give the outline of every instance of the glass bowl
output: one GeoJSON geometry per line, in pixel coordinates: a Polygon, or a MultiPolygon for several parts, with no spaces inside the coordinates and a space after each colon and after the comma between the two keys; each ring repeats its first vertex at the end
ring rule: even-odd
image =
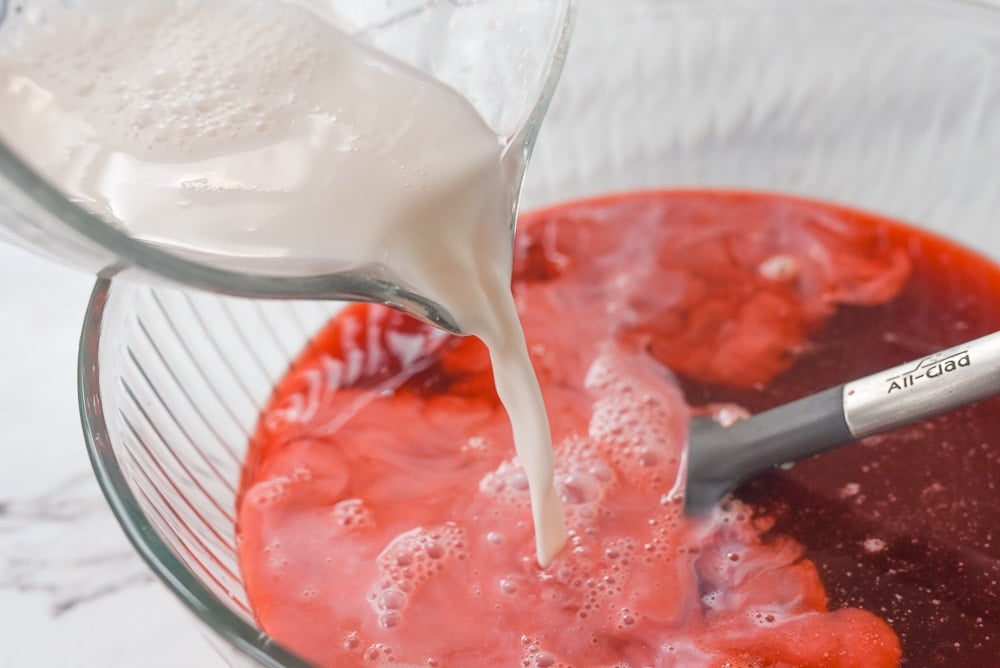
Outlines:
{"type": "MultiPolygon", "coordinates": [[[[603,193],[651,188],[716,187],[789,193],[867,209],[943,234],[1000,259],[1000,181],[994,174],[1000,139],[1000,3],[979,0],[624,0],[615,3],[582,0],[565,72],[538,141],[523,192],[522,209],[603,193]]],[[[88,446],[98,480],[128,536],[152,569],[219,639],[232,661],[273,666],[308,665],[255,626],[234,554],[235,493],[247,440],[275,382],[317,328],[339,309],[336,303],[259,301],[99,279],[84,324],[80,355],[80,399],[88,446]]],[[[832,481],[878,451],[848,449],[750,485],[742,493],[760,497],[762,484],[807,507],[860,542],[867,532],[889,531],[911,548],[895,562],[856,563],[859,545],[802,540],[825,578],[837,569],[865,571],[867,579],[831,587],[831,602],[867,608],[882,616],[905,615],[904,657],[914,665],[989,664],[1000,640],[1000,540],[994,536],[996,507],[970,508],[962,523],[936,532],[923,504],[852,499],[850,508],[839,504],[832,481]],[[933,569],[922,550],[944,550],[952,572],[933,569]],[[944,619],[958,623],[960,637],[941,636],[944,619]]],[[[993,433],[974,463],[980,485],[1000,485],[999,438],[993,433]]],[[[961,429],[961,423],[942,422],[939,429],[961,429]]],[[[883,466],[886,481],[898,474],[883,466]]]]}

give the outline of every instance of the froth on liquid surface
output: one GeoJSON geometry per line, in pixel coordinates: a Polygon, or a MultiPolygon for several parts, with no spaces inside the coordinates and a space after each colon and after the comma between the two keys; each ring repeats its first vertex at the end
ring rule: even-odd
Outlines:
{"type": "Polygon", "coordinates": [[[275,1],[164,1],[56,10],[46,15],[12,12],[0,29],[0,131],[5,141],[76,201],[134,236],[218,266],[258,273],[306,275],[351,270],[372,271],[442,305],[464,331],[482,338],[496,359],[498,390],[514,421],[517,450],[529,474],[536,511],[539,561],[546,563],[564,543],[562,516],[552,487],[552,459],[547,422],[509,290],[512,193],[501,141],[458,93],[367,48],[305,10],[275,1]]]}
{"type": "MultiPolygon", "coordinates": [[[[734,500],[705,521],[683,518],[678,490],[688,421],[694,412],[736,415],[791,378],[799,379],[781,398],[785,401],[881,368],[885,360],[856,355],[865,340],[886,332],[883,316],[901,298],[916,315],[899,321],[895,340],[922,338],[927,295],[940,286],[943,324],[953,315],[966,324],[947,336],[973,335],[1000,324],[1000,312],[973,322],[976,307],[955,297],[971,295],[968,285],[939,278],[963,253],[888,220],[820,203],[740,193],[641,193],[562,206],[521,217],[516,251],[514,292],[550,413],[556,450],[557,489],[567,512],[568,546],[547,569],[534,564],[526,480],[509,453],[511,435],[493,389],[488,354],[476,341],[451,338],[380,307],[354,306],[322,330],[280,384],[261,418],[245,463],[238,517],[240,558],[251,603],[262,626],[278,640],[321,665],[670,666],[895,666],[901,659],[900,639],[877,609],[832,605],[815,562],[804,556],[811,546],[773,530],[774,517],[734,500]]],[[[870,555],[823,574],[839,584],[853,572],[875,572],[855,606],[887,584],[885,573],[861,563],[882,549],[874,533],[858,541],[870,555]]],[[[919,653],[919,629],[903,642],[916,642],[915,661],[930,664],[938,651],[919,653]]],[[[977,281],[978,269],[963,273],[963,281],[977,281]]],[[[993,268],[993,285],[1000,294],[1000,274],[993,268]]]]}
{"type": "MultiPolygon", "coordinates": [[[[35,24],[14,14],[4,23],[0,57],[0,133],[14,148],[72,196],[140,237],[234,262],[241,258],[273,261],[275,271],[298,273],[335,269],[344,264],[378,263],[396,251],[386,237],[419,216],[447,209],[439,199],[456,194],[459,184],[478,192],[468,196],[486,210],[502,181],[499,140],[459,94],[378,54],[301,9],[278,2],[221,0],[213,3],[181,2],[122,3],[116,10],[55,10],[35,24]]],[[[416,221],[439,233],[449,223],[416,221]]],[[[470,234],[477,225],[449,222],[470,234]]]]}

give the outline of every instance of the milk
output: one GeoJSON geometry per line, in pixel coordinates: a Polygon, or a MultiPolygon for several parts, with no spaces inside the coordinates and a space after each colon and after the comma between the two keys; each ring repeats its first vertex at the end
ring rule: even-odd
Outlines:
{"type": "Polygon", "coordinates": [[[0,137],[73,200],[135,237],[217,266],[275,275],[302,275],[354,270],[381,275],[443,306],[464,332],[480,337],[490,350],[499,395],[511,419],[517,453],[529,480],[539,563],[546,566],[565,542],[562,514],[553,485],[553,458],[548,423],[510,291],[512,184],[501,141],[460,94],[358,42],[302,8],[277,2],[218,0],[208,3],[162,0],[77,10],[65,7],[42,16],[10,12],[0,30],[0,137]]]}

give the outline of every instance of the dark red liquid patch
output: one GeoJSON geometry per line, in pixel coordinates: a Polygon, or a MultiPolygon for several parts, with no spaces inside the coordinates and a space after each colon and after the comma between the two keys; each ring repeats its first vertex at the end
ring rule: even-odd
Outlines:
{"type": "Polygon", "coordinates": [[[525,480],[513,457],[509,425],[494,392],[488,358],[478,341],[448,337],[382,307],[352,305],[319,334],[278,387],[260,422],[247,457],[239,505],[240,558],[250,599],[261,625],[283,644],[322,665],[591,665],[880,666],[906,661],[909,665],[988,665],[1000,652],[995,493],[1000,409],[990,401],[760,478],[708,521],[683,518],[675,485],[692,409],[729,403],[758,410],[1000,328],[1000,272],[990,263],[939,239],[877,217],[819,203],[774,196],[702,192],[656,192],[575,203],[521,217],[513,284],[553,428],[559,486],[571,535],[569,547],[543,572],[535,563],[525,480]]]}

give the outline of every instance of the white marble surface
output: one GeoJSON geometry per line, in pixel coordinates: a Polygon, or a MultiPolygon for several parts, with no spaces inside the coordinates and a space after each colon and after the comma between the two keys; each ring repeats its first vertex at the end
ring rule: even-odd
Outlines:
{"type": "Polygon", "coordinates": [[[106,504],[90,469],[77,410],[75,375],[77,339],[93,278],[35,257],[19,249],[0,245],[0,423],[3,429],[0,456],[0,665],[13,667],[88,666],[116,667],[221,666],[225,664],[202,636],[197,621],[150,572],[133,551],[106,504]]]}

